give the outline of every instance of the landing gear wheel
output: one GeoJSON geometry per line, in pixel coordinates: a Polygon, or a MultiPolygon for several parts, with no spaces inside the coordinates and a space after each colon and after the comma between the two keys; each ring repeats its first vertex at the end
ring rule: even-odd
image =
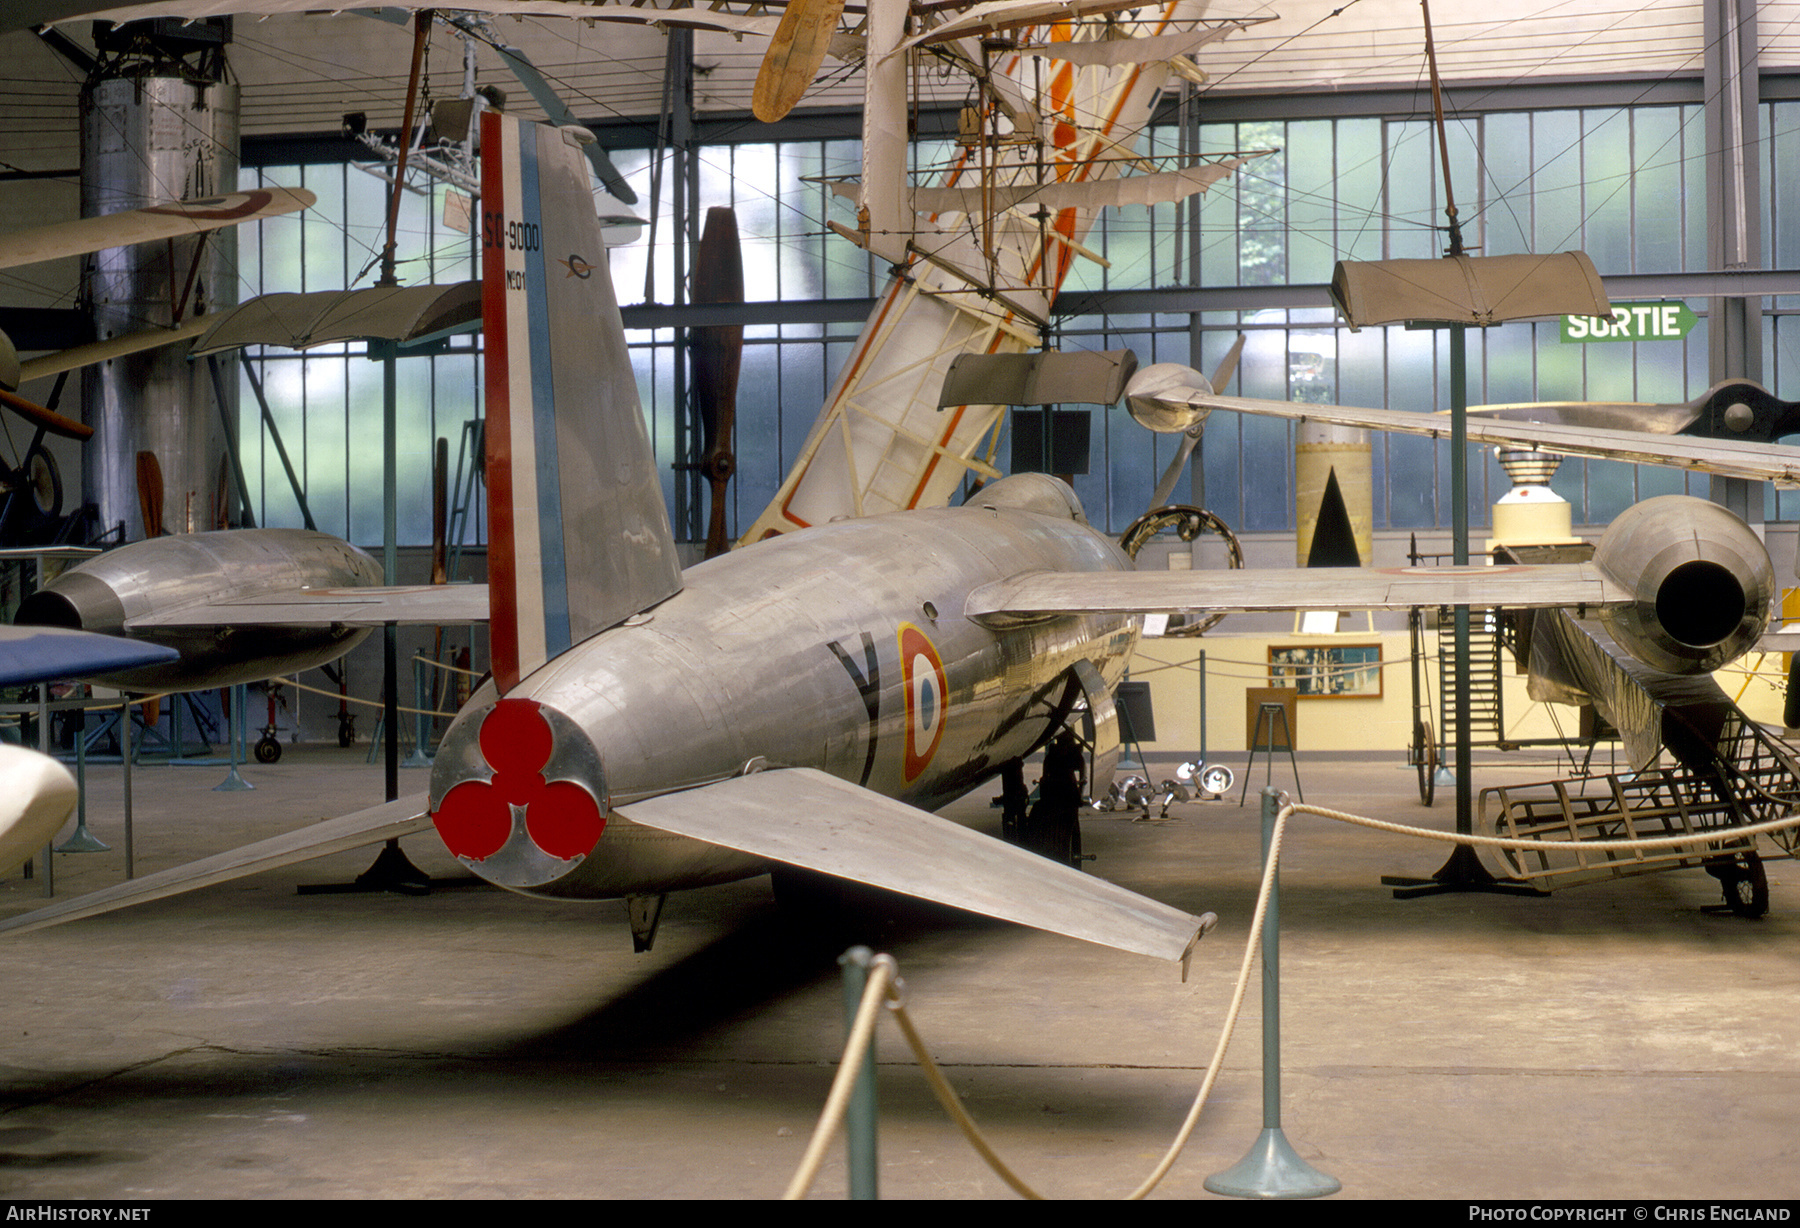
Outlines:
{"type": "Polygon", "coordinates": [[[1086,760],[1072,731],[1065,729],[1053,738],[1045,754],[1037,801],[1024,817],[1019,829],[1020,846],[1056,862],[1079,869],[1082,858],[1079,822],[1084,800],[1082,776],[1086,760]]]}
{"type": "Polygon", "coordinates": [[[256,743],[253,751],[255,759],[261,764],[275,764],[281,757],[282,749],[278,740],[271,736],[265,736],[256,743]]]}
{"type": "Polygon", "coordinates": [[[1029,825],[1021,842],[1021,847],[1056,863],[1078,868],[1080,863],[1079,832],[1075,823],[1041,823],[1029,825]]]}
{"type": "Polygon", "coordinates": [[[354,716],[340,719],[338,730],[338,743],[341,748],[350,748],[355,742],[354,716]]]}
{"type": "Polygon", "coordinates": [[[1740,861],[1731,865],[1720,876],[1726,907],[1735,915],[1752,919],[1761,917],[1767,912],[1769,901],[1768,884],[1761,857],[1756,852],[1750,851],[1741,855],[1740,861]]]}
{"type": "Polygon", "coordinates": [[[1420,719],[1415,724],[1411,755],[1418,774],[1418,786],[1422,804],[1427,807],[1433,805],[1438,757],[1430,723],[1420,719]]]}

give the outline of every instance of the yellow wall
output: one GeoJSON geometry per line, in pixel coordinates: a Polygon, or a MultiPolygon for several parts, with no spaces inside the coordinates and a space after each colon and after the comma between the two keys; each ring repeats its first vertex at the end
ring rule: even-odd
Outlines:
{"type": "MultiPolygon", "coordinates": [[[[1158,739],[1144,742],[1146,749],[1187,754],[1198,750],[1198,655],[1206,653],[1207,749],[1214,754],[1248,749],[1245,690],[1268,685],[1268,651],[1271,645],[1382,643],[1383,693],[1380,698],[1301,697],[1298,701],[1295,736],[1297,749],[1320,751],[1403,751],[1410,743],[1412,726],[1408,637],[1405,632],[1343,633],[1336,635],[1214,633],[1197,639],[1144,639],[1134,660],[1130,679],[1149,682],[1158,739]]],[[[1716,676],[1718,682],[1755,720],[1780,725],[1784,679],[1780,654],[1770,654],[1753,676],[1756,654],[1716,676]]],[[[1556,707],[1561,735],[1544,705],[1532,703],[1526,695],[1524,676],[1514,673],[1508,660],[1503,681],[1503,709],[1509,738],[1550,738],[1573,735],[1579,727],[1575,708],[1556,707]]],[[[1433,730],[1438,729],[1436,663],[1428,659],[1421,672],[1428,682],[1433,730]]],[[[1427,632],[1427,652],[1436,652],[1436,633],[1427,632]]]]}

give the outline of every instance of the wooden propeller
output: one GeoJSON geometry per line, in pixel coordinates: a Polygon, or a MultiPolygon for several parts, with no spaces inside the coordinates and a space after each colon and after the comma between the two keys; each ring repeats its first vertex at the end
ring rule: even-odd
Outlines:
{"type": "Polygon", "coordinates": [[[150,538],[164,535],[164,484],[159,462],[152,451],[138,451],[136,458],[137,490],[145,537],[150,538]]]}
{"type": "MultiPolygon", "coordinates": [[[[689,344],[694,400],[702,426],[704,453],[699,467],[710,485],[710,519],[704,557],[711,558],[726,550],[726,493],[736,463],[733,448],[736,400],[743,346],[742,325],[708,325],[691,329],[689,344]]],[[[735,212],[726,206],[709,209],[694,263],[691,300],[696,304],[742,303],[745,299],[742,261],[735,212]]]]}
{"type": "Polygon", "coordinates": [[[786,9],[762,61],[753,92],[753,113],[762,122],[774,122],[786,116],[810,87],[822,64],[845,6],[844,0],[791,0],[786,9]]]}

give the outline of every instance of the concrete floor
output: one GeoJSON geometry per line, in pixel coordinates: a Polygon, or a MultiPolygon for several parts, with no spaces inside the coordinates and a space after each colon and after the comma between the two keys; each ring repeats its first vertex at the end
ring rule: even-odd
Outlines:
{"type": "MultiPolygon", "coordinates": [[[[571,907],[478,889],[405,896],[298,897],[295,884],[351,878],[369,859],[357,852],[0,943],[8,1004],[0,1022],[0,1198],[437,1197],[765,1198],[780,1193],[797,1162],[828,1084],[842,1029],[833,940],[789,929],[762,879],[671,898],[654,952],[633,956],[619,903],[571,907]]],[[[1787,861],[1770,862],[1772,912],[1758,922],[1706,914],[1717,884],[1694,870],[1581,888],[1545,900],[1463,895],[1397,903],[1377,881],[1382,872],[1429,874],[1443,851],[1306,817],[1292,831],[1283,879],[1284,1128],[1298,1151],[1358,1198],[1785,1198],[1794,1195],[1800,1118],[1800,876],[1787,861]]],[[[1092,871],[1221,922],[1183,986],[1172,966],[1026,930],[902,904],[870,919],[879,946],[899,958],[914,1016],[977,1118],[1025,1175],[1055,1197],[1116,1197],[1142,1179],[1178,1125],[1217,1036],[1254,896],[1258,825],[1253,801],[1180,806],[1177,823],[1086,822],[1092,871]]],[[[215,793],[220,767],[140,768],[136,778],[140,873],[378,801],[382,783],[358,751],[291,751],[279,766],[246,768],[255,793],[215,793]]],[[[882,1194],[892,1198],[1011,1196],[948,1127],[890,1028],[882,1035],[882,1194]]],[[[1241,1157],[1260,1129],[1259,1011],[1253,999],[1202,1127],[1156,1197],[1209,1197],[1201,1181],[1241,1157]]],[[[1309,801],[1448,828],[1449,807],[1420,808],[1411,772],[1391,759],[1301,761],[1309,801]]],[[[120,853],[58,857],[59,896],[110,884],[124,873],[120,853]]],[[[121,847],[117,766],[93,769],[89,824],[121,847]]],[[[1479,770],[1478,785],[1556,774],[1505,755],[1479,770]]],[[[37,906],[39,882],[0,883],[0,915],[37,906]]],[[[433,873],[455,869],[427,835],[413,857],[433,873]]],[[[843,1195],[842,1158],[833,1158],[814,1196],[843,1195]]],[[[949,813],[992,826],[983,797],[949,813]]]]}

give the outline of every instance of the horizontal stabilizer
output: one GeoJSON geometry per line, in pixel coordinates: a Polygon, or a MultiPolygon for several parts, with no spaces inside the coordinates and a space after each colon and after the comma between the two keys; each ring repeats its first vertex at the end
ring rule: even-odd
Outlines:
{"type": "Polygon", "coordinates": [[[343,626],[380,626],[389,622],[405,625],[449,625],[485,622],[488,618],[488,587],[482,583],[388,587],[289,590],[237,601],[193,606],[127,619],[126,629],[138,633],[152,628],[271,625],[288,626],[338,625],[343,626]]]}
{"type": "Polygon", "coordinates": [[[9,686],[34,682],[91,677],[125,669],[164,664],[179,660],[180,654],[175,649],[149,643],[74,629],[36,626],[22,627],[0,626],[0,685],[9,686]]]}
{"type": "Polygon", "coordinates": [[[181,866],[176,867],[42,908],[0,924],[0,932],[23,932],[99,914],[249,876],[265,871],[431,829],[425,794],[418,794],[320,823],[181,866]]]}
{"type": "Polygon", "coordinates": [[[990,615],[1220,611],[1275,611],[1325,609],[1405,609],[1415,606],[1461,605],[1524,608],[1583,606],[1594,608],[1626,602],[1633,596],[1592,563],[1551,565],[1447,566],[1384,568],[1247,569],[1213,571],[1105,573],[1030,572],[975,588],[967,598],[964,615],[977,620],[990,615]]]}
{"type": "Polygon", "coordinates": [[[1030,405],[1081,403],[1111,406],[1120,400],[1126,383],[1137,368],[1137,357],[1130,349],[1110,351],[1041,351],[1026,353],[962,353],[952,360],[939,397],[939,409],[971,404],[1030,405]]]}
{"type": "Polygon", "coordinates": [[[1201,931],[1201,919],[812,768],[769,770],[618,807],[618,813],[634,822],[924,899],[1133,952],[1169,959],[1183,959],[1201,931]]]}

